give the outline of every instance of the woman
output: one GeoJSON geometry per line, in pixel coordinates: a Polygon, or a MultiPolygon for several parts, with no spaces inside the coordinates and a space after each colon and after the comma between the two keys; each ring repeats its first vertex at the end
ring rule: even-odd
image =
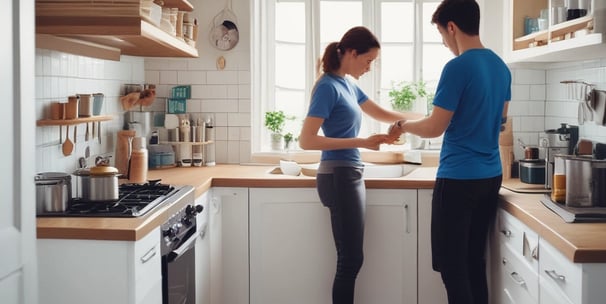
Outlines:
{"type": "Polygon", "coordinates": [[[419,118],[418,114],[387,111],[371,100],[347,75],[357,79],[369,70],[372,63],[379,55],[380,45],[375,36],[365,27],[354,27],[345,33],[340,41],[331,43],[327,46],[321,61],[323,74],[318,79],[313,90],[309,110],[304,122],[299,140],[302,149],[323,150],[317,176],[317,189],[323,205],[329,208],[333,235],[337,251],[337,267],[332,289],[333,304],[353,303],[355,281],[363,261],[363,245],[365,202],[365,186],[362,178],[363,166],[358,148],[364,148],[376,150],[389,139],[387,134],[377,134],[364,138],[358,138],[362,117],[362,112],[379,121],[390,123],[395,120],[419,118]],[[322,127],[323,135],[317,134],[322,127]]]}
{"type": "Polygon", "coordinates": [[[480,11],[477,3],[472,0],[443,0],[432,17],[432,23],[436,24],[445,44],[456,57],[447,63],[442,72],[433,102],[434,108],[429,117],[416,121],[398,121],[391,128],[390,133],[394,139],[407,132],[426,137],[435,137],[444,132],[444,137],[432,202],[431,235],[433,269],[440,272],[446,289],[449,304],[488,304],[485,258],[485,251],[489,229],[496,216],[498,194],[502,179],[502,172],[498,142],[501,124],[506,122],[508,102],[511,96],[511,74],[504,62],[491,50],[484,48],[479,36],[480,11]]]}

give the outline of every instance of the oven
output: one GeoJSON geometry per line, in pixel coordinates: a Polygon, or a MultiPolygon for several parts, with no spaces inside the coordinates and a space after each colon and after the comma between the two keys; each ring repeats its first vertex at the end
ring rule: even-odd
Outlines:
{"type": "Polygon", "coordinates": [[[194,201],[191,197],[191,204],[187,205],[179,211],[171,216],[166,222],[161,225],[161,255],[162,287],[162,304],[194,304],[196,299],[196,265],[195,245],[197,238],[197,224],[196,215],[204,209],[202,205],[194,205],[194,201]]]}

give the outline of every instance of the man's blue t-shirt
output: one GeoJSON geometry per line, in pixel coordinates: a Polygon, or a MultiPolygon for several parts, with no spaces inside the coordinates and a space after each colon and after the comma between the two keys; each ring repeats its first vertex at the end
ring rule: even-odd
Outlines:
{"type": "Polygon", "coordinates": [[[445,132],[442,147],[437,177],[441,178],[464,179],[479,179],[496,177],[502,173],[498,141],[504,104],[511,99],[511,74],[507,66],[495,53],[488,49],[471,49],[454,58],[445,65],[440,78],[434,99],[433,105],[455,112],[445,132]]]}
{"type": "MultiPolygon", "coordinates": [[[[323,118],[324,121],[321,127],[325,137],[334,138],[354,138],[358,136],[361,124],[362,117],[362,113],[359,105],[365,102],[368,98],[366,94],[354,83],[348,79],[336,75],[325,73],[318,81],[313,89],[309,110],[307,116],[323,118]]],[[[330,150],[323,150],[321,160],[341,160],[357,162],[361,162],[360,154],[357,148],[350,149],[330,150]]]]}

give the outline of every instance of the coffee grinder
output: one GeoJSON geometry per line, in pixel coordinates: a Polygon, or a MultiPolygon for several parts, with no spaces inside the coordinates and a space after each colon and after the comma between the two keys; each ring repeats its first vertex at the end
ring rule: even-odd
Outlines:
{"type": "Polygon", "coordinates": [[[552,187],[554,170],[554,159],[555,155],[572,155],[579,139],[579,131],[578,126],[574,126],[562,123],[560,128],[556,129],[548,129],[542,134],[539,142],[541,147],[543,147],[545,151],[545,160],[546,164],[545,177],[545,189],[551,189],[552,187]]]}

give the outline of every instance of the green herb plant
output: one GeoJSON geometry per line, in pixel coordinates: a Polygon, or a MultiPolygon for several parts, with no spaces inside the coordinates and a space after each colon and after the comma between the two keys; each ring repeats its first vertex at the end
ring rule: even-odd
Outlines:
{"type": "Polygon", "coordinates": [[[426,89],[426,85],[424,81],[420,81],[416,82],[402,82],[397,85],[393,86],[391,91],[387,94],[389,95],[392,108],[397,111],[408,111],[412,110],[413,104],[416,99],[428,96],[428,93],[426,89]]]}

